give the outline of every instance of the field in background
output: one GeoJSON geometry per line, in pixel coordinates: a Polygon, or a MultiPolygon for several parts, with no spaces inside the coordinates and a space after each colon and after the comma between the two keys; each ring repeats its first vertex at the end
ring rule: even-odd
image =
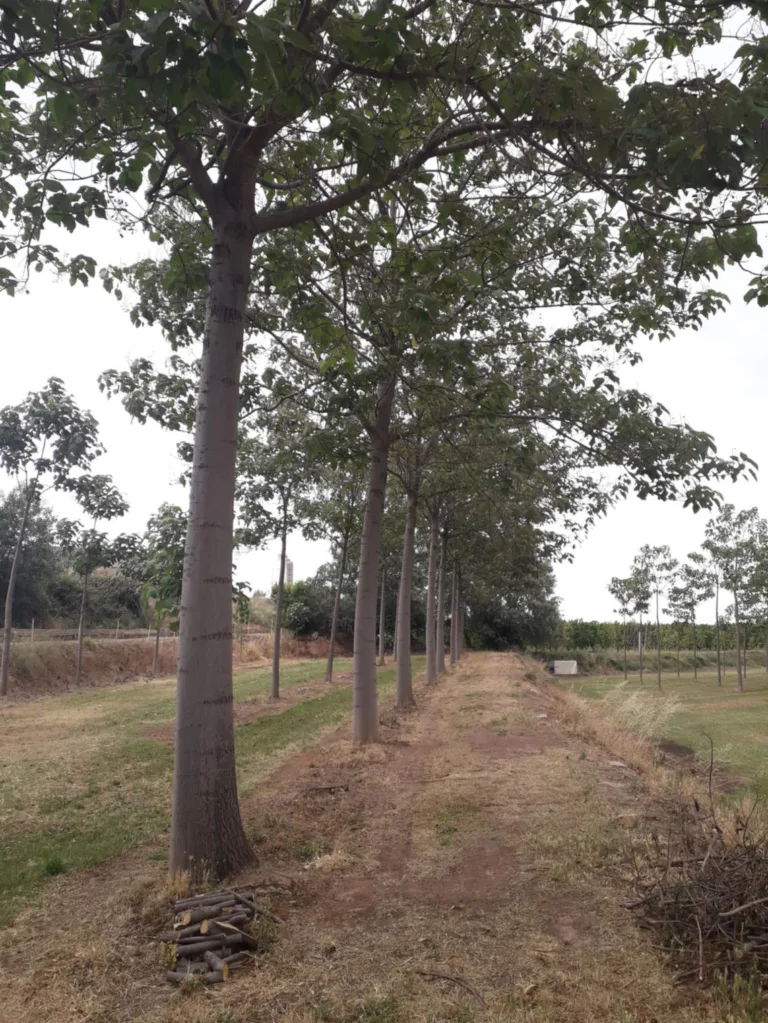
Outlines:
{"type": "MultiPolygon", "coordinates": [[[[36,893],[47,877],[65,870],[97,864],[140,843],[156,843],[149,857],[164,858],[170,808],[175,679],[168,678],[129,683],[120,687],[87,690],[9,706],[0,712],[3,739],[0,783],[0,924],[11,917],[20,897],[36,893]]],[[[323,728],[338,722],[351,710],[351,659],[338,659],[336,683],[331,688],[322,680],[325,664],[319,660],[285,665],[281,671],[282,700],[269,700],[270,668],[237,669],[234,688],[239,792],[244,799],[253,793],[276,750],[312,743],[323,728]]],[[[394,679],[393,667],[379,671],[380,692],[391,689],[394,679]]],[[[423,659],[415,658],[414,671],[422,671],[423,659]]]]}
{"type": "MultiPolygon", "coordinates": [[[[613,649],[562,649],[532,650],[530,655],[546,663],[556,660],[577,660],[580,672],[588,674],[624,674],[624,653],[613,649]]],[[[699,669],[716,669],[717,655],[715,650],[698,650],[696,662],[699,669]]],[[[675,650],[662,650],[661,661],[663,672],[677,672],[678,656],[675,650]]],[[[765,669],[765,652],[761,649],[750,649],[748,653],[748,666],[760,670],[765,669]]],[[[693,654],[691,650],[680,650],[679,660],[681,672],[693,671],[693,654]]],[[[640,671],[640,656],[637,649],[629,649],[627,655],[627,665],[629,672],[634,673],[640,671]]],[[[648,647],[644,655],[644,670],[654,671],[656,667],[656,648],[648,647]]],[[[735,651],[730,649],[721,651],[721,664],[735,673],[735,651]]]]}
{"type": "Polygon", "coordinates": [[[716,673],[699,671],[697,682],[691,672],[682,674],[679,680],[675,674],[662,673],[662,694],[658,691],[656,673],[648,672],[641,689],[638,677],[632,676],[625,684],[621,677],[597,677],[571,681],[561,680],[575,692],[588,697],[600,699],[620,685],[629,693],[640,693],[648,701],[673,698],[679,705],[665,730],[665,738],[694,750],[697,756],[708,761],[710,754],[709,735],[714,745],[715,760],[738,776],[743,788],[768,795],[768,674],[761,668],[749,667],[745,682],[745,693],[736,692],[735,669],[731,667],[723,677],[722,687],[718,687],[716,673]]]}

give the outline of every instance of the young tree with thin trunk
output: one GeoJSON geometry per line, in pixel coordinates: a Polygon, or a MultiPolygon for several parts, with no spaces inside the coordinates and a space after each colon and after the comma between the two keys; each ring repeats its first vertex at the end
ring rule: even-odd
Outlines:
{"type": "Polygon", "coordinates": [[[440,504],[439,499],[433,499],[427,502],[428,521],[430,526],[427,581],[426,616],[426,681],[428,685],[435,683],[438,673],[438,657],[437,650],[438,634],[436,616],[436,598],[437,566],[440,526],[440,504]]]}
{"type": "Polygon", "coordinates": [[[632,606],[633,600],[630,579],[626,578],[613,577],[608,585],[608,589],[618,605],[616,613],[620,614],[622,619],[623,648],[624,652],[624,680],[628,678],[627,663],[627,631],[626,620],[632,606]]]}
{"type": "Polygon", "coordinates": [[[146,580],[143,593],[145,603],[150,608],[155,627],[155,647],[152,674],[158,674],[160,637],[163,622],[170,619],[173,628],[177,627],[183,575],[184,547],[187,525],[187,516],[180,507],[164,503],[148,521],[144,537],[145,562],[142,573],[146,580]]]}
{"type": "Polygon", "coordinates": [[[78,643],[75,682],[76,687],[80,685],[84,632],[84,623],[88,578],[95,569],[109,564],[112,559],[111,549],[104,534],[97,533],[96,527],[99,522],[121,517],[128,511],[128,504],[114,485],[110,475],[97,475],[78,480],[78,498],[83,509],[93,520],[91,529],[82,533],[75,557],[75,566],[83,578],[83,582],[78,627],[78,643]]]}
{"type": "Polygon", "coordinates": [[[445,674],[445,623],[446,617],[445,608],[446,583],[448,555],[448,532],[447,527],[443,526],[441,534],[440,557],[437,604],[436,637],[436,667],[438,675],[445,674]]]}
{"type": "MultiPolygon", "coordinates": [[[[652,595],[651,583],[645,568],[635,562],[629,577],[629,586],[632,597],[631,609],[631,618],[639,620],[641,632],[643,617],[648,612],[652,595]]],[[[644,660],[644,645],[641,634],[639,653],[640,657],[640,684],[643,685],[644,660]]]]}
{"type": "Polygon", "coordinates": [[[738,512],[732,504],[724,505],[717,517],[709,520],[705,528],[704,551],[708,554],[725,586],[732,592],[734,600],[733,609],[735,633],[737,689],[740,693],[744,689],[742,667],[739,604],[739,594],[749,589],[749,583],[755,567],[755,541],[759,531],[759,517],[756,508],[738,512]]]}
{"type": "Polygon", "coordinates": [[[80,409],[58,378],[51,378],[39,392],[30,392],[20,404],[0,409],[0,467],[14,477],[24,497],[24,505],[5,597],[3,643],[0,658],[0,697],[7,694],[9,680],[14,594],[27,524],[31,512],[45,492],[52,490],[72,491],[78,499],[87,497],[89,492],[87,471],[96,457],[103,453],[98,437],[98,427],[93,415],[80,409]]]}
{"type": "Polygon", "coordinates": [[[307,503],[309,516],[317,522],[319,529],[336,544],[338,573],[335,589],[325,680],[331,683],[333,676],[333,668],[341,599],[351,547],[356,542],[359,535],[362,486],[362,474],[357,465],[339,467],[332,466],[320,476],[317,496],[307,503]]]}
{"type": "Polygon", "coordinates": [[[381,574],[379,614],[379,639],[378,666],[385,666],[385,644],[386,622],[386,568],[382,566],[381,574]]]}
{"type": "Polygon", "coordinates": [[[280,698],[280,653],[288,535],[298,527],[314,535],[317,523],[311,518],[317,510],[306,498],[317,477],[313,455],[319,443],[319,436],[315,424],[310,421],[303,410],[293,403],[286,402],[258,433],[240,439],[238,454],[238,496],[242,525],[237,534],[238,545],[259,546],[271,537],[280,540],[278,580],[274,596],[274,615],[271,696],[275,700],[280,698]]]}
{"type": "Polygon", "coordinates": [[[660,599],[668,590],[675,578],[678,566],[677,560],[672,558],[670,549],[667,545],[656,546],[644,545],[635,559],[635,570],[647,579],[652,595],[655,599],[657,660],[657,683],[660,691],[662,687],[661,670],[661,642],[660,599]]]}

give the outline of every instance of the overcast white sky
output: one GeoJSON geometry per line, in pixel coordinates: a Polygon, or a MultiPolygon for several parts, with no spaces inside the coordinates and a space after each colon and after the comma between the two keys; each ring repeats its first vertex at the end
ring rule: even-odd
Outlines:
{"type": "MultiPolygon", "coordinates": [[[[124,368],[136,357],[145,355],[161,365],[169,351],[158,330],[133,328],[124,308],[96,282],[84,290],[44,274],[33,276],[28,293],[0,299],[0,406],[15,402],[56,374],[81,403],[98,417],[107,452],[97,469],[111,474],[132,505],[128,516],[113,526],[113,531],[140,531],[159,504],[167,500],[186,506],[186,491],[175,481],[179,473],[174,437],[155,426],[132,423],[117,400],[109,400],[98,390],[98,375],[107,368],[124,368]]],[[[764,405],[768,378],[767,312],[742,302],[747,283],[745,276],[733,270],[718,285],[732,296],[731,308],[697,332],[687,333],[670,342],[644,346],[644,364],[623,373],[623,383],[643,389],[668,406],[673,415],[713,434],[722,453],[743,449],[762,466],[768,466],[764,405]]],[[[624,574],[641,544],[669,544],[680,559],[701,543],[706,516],[675,505],[632,499],[613,509],[576,553],[575,560],[556,569],[563,616],[602,620],[614,616],[606,585],[612,574],[624,574]]],[[[70,252],[79,244],[105,262],[131,262],[143,249],[139,238],[120,239],[112,228],[98,223],[89,233],[62,240],[70,252]]],[[[255,588],[268,590],[277,575],[277,546],[239,557],[238,578],[255,588]]],[[[311,575],[327,558],[327,545],[292,536],[288,553],[294,562],[296,580],[311,575]]],[[[768,513],[767,474],[761,471],[758,482],[724,487],[725,496],[740,507],[755,505],[768,513]]],[[[50,499],[56,513],[77,517],[77,506],[66,496],[56,495],[50,499]]]]}

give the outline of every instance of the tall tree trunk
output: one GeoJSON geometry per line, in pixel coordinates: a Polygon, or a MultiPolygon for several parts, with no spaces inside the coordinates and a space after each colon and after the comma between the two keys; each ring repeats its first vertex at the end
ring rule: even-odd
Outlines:
{"type": "Polygon", "coordinates": [[[436,630],[435,591],[439,529],[439,512],[435,510],[430,513],[430,540],[427,585],[426,618],[426,684],[431,684],[436,681],[437,673],[436,630]]]}
{"type": "Polygon", "coordinates": [[[644,651],[645,645],[643,641],[643,628],[642,617],[641,619],[640,625],[639,642],[640,664],[640,684],[643,685],[644,675],[644,651]]]}
{"type": "Polygon", "coordinates": [[[624,680],[626,681],[628,677],[628,671],[627,634],[626,619],[624,615],[623,620],[623,629],[624,651],[624,680]]]}
{"type": "Polygon", "coordinates": [[[463,657],[465,645],[464,627],[465,623],[465,606],[462,592],[459,592],[458,623],[457,652],[459,661],[463,657]]]}
{"type": "Polygon", "coordinates": [[[287,539],[288,505],[288,499],[284,496],[282,509],[283,517],[281,536],[281,552],[278,585],[276,600],[273,646],[271,692],[271,699],[279,699],[280,693],[279,681],[280,677],[280,650],[282,621],[281,623],[284,594],[284,587],[287,539]]]}
{"type": "Polygon", "coordinates": [[[159,652],[161,628],[161,621],[158,615],[156,626],[155,644],[154,651],[152,671],[153,676],[157,675],[159,663],[159,652]]]}
{"type": "Polygon", "coordinates": [[[397,661],[398,624],[399,618],[398,603],[396,599],[395,614],[395,620],[393,632],[392,657],[395,665],[397,661]]]}
{"type": "Polygon", "coordinates": [[[721,647],[720,630],[719,607],[719,579],[716,578],[716,593],[715,597],[716,601],[716,624],[715,622],[716,631],[717,670],[718,686],[722,686],[721,663],[721,647]]]}
{"type": "Polygon", "coordinates": [[[768,620],[767,620],[764,627],[765,631],[764,636],[764,660],[766,672],[768,672],[768,620]]]}
{"type": "Polygon", "coordinates": [[[678,630],[677,635],[676,662],[677,676],[679,680],[681,672],[680,658],[681,640],[680,633],[678,630]]]}
{"type": "Polygon", "coordinates": [[[398,620],[396,686],[396,702],[398,708],[407,709],[413,705],[412,671],[411,658],[411,611],[413,576],[414,542],[417,502],[418,496],[416,490],[409,490],[406,499],[406,515],[400,581],[398,593],[398,620]]]}
{"type": "Polygon", "coordinates": [[[333,674],[334,651],[339,617],[341,596],[346,568],[347,555],[349,539],[349,535],[347,533],[343,539],[340,568],[337,582],[330,636],[328,656],[326,670],[326,681],[331,682],[333,674]]]}
{"type": "Polygon", "coordinates": [[[249,280],[252,239],[243,221],[214,228],[209,291],[196,414],[195,438],[180,615],[173,799],[169,867],[172,874],[188,870],[195,881],[210,872],[222,876],[234,873],[252,859],[252,851],[243,830],[237,795],[234,747],[232,668],[232,542],[240,378],[244,318],[249,280]]]}
{"type": "Polygon", "coordinates": [[[12,633],[13,603],[16,583],[25,533],[31,506],[34,496],[34,491],[30,489],[27,494],[11,567],[5,601],[4,618],[4,630],[2,652],[0,659],[0,696],[7,696],[10,668],[12,633]]]}
{"type": "Polygon", "coordinates": [[[737,675],[737,690],[741,693],[744,689],[742,672],[740,627],[738,601],[738,596],[736,591],[734,591],[734,614],[735,636],[736,665],[737,675]]]}
{"type": "Polygon", "coordinates": [[[385,631],[386,619],[385,606],[386,584],[386,570],[382,567],[381,574],[380,597],[379,624],[379,644],[378,665],[382,667],[385,663],[385,631]]]}
{"type": "Polygon", "coordinates": [[[84,575],[81,597],[78,625],[78,641],[75,680],[75,687],[80,686],[84,633],[84,620],[87,592],[88,574],[87,570],[84,575]]]}
{"type": "MultiPolygon", "coordinates": [[[[448,539],[447,534],[444,530],[442,538],[437,602],[436,641],[436,666],[438,674],[445,673],[445,592],[447,557],[447,547],[448,539]]],[[[767,655],[767,666],[768,664],[768,653],[767,655]]]]}
{"type": "Polygon", "coordinates": [[[450,639],[450,665],[453,666],[457,662],[458,610],[458,573],[456,564],[454,562],[452,577],[451,612],[450,639]]]}
{"type": "Polygon", "coordinates": [[[656,595],[656,623],[657,655],[657,679],[659,692],[662,688],[661,671],[661,634],[660,627],[659,604],[659,593],[657,588],[656,595]]]}
{"type": "Polygon", "coordinates": [[[743,632],[743,651],[742,655],[743,659],[743,678],[747,679],[747,656],[749,644],[749,625],[745,621],[743,632]]]}
{"type": "Polygon", "coordinates": [[[697,646],[696,627],[695,610],[692,619],[693,649],[693,656],[694,678],[696,682],[698,678],[697,671],[697,646]]]}
{"type": "Polygon", "coordinates": [[[360,743],[378,740],[378,720],[376,680],[376,604],[382,527],[387,475],[387,467],[392,406],[395,390],[395,378],[390,379],[379,384],[375,418],[370,431],[371,445],[366,500],[362,532],[355,617],[353,665],[353,735],[360,743]]]}

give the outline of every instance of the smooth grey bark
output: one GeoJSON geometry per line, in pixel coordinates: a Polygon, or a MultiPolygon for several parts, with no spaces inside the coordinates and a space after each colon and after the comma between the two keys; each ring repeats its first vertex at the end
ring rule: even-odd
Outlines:
{"type": "Polygon", "coordinates": [[[717,668],[718,686],[722,686],[721,663],[721,648],[720,631],[719,608],[719,579],[716,577],[715,582],[716,595],[715,593],[716,607],[716,638],[717,660],[717,668]]]}
{"type": "Polygon", "coordinates": [[[398,594],[398,621],[396,687],[396,706],[405,710],[414,704],[412,680],[411,647],[411,611],[413,576],[414,542],[418,494],[415,489],[410,489],[406,496],[406,511],[401,570],[398,594]]]}
{"type": "Polygon", "coordinates": [[[343,541],[340,566],[336,589],[329,644],[329,649],[325,677],[326,681],[331,682],[333,674],[334,652],[339,617],[341,596],[345,573],[349,540],[349,536],[345,535],[343,541]]]}
{"type": "Polygon", "coordinates": [[[639,635],[640,639],[639,643],[640,665],[640,684],[643,685],[644,677],[644,652],[645,644],[643,640],[642,629],[642,618],[641,618],[639,635]]]}
{"type": "Polygon", "coordinates": [[[695,607],[694,609],[692,619],[693,650],[694,679],[697,680],[697,645],[696,628],[695,607]]]}
{"type": "Polygon", "coordinates": [[[444,673],[445,669],[445,581],[447,561],[447,534],[444,530],[442,538],[437,601],[436,642],[436,666],[438,675],[444,673]]]}
{"type": "Polygon", "coordinates": [[[657,650],[657,679],[659,692],[662,690],[661,667],[661,640],[660,623],[659,600],[659,593],[657,588],[656,595],[656,628],[657,650]]]}
{"type": "Polygon", "coordinates": [[[156,629],[152,674],[156,675],[158,671],[159,659],[159,652],[161,628],[161,623],[158,618],[156,629]]]}
{"type": "Polygon", "coordinates": [[[368,430],[371,443],[365,508],[362,532],[355,615],[353,661],[353,736],[359,742],[369,742],[378,740],[378,718],[376,680],[376,611],[382,527],[387,476],[387,466],[390,438],[389,433],[395,386],[394,377],[380,383],[377,392],[376,414],[368,430]]]}
{"type": "Polygon", "coordinates": [[[396,599],[395,616],[395,621],[393,633],[392,658],[396,665],[397,659],[398,624],[399,618],[398,608],[396,599]]]}
{"type": "Polygon", "coordinates": [[[451,612],[450,639],[450,665],[453,666],[457,660],[457,639],[458,631],[457,627],[458,609],[458,591],[457,587],[458,581],[457,567],[454,563],[452,577],[451,612]]]}
{"type": "Polygon", "coordinates": [[[627,646],[628,646],[627,635],[626,616],[623,616],[623,630],[624,652],[624,679],[627,680],[628,676],[628,657],[627,646]]]}
{"type": "Polygon", "coordinates": [[[435,586],[436,582],[437,554],[439,534],[439,511],[435,509],[430,512],[430,539],[427,580],[426,619],[426,684],[433,684],[437,676],[436,635],[435,586]]]}
{"type": "Polygon", "coordinates": [[[766,671],[768,672],[768,620],[765,624],[764,651],[764,662],[766,671]]]}
{"type": "Polygon", "coordinates": [[[169,868],[172,875],[187,870],[196,882],[208,872],[221,876],[237,872],[252,859],[252,851],[243,829],[237,795],[234,748],[232,670],[232,550],[240,376],[244,318],[249,281],[252,238],[243,221],[229,221],[214,228],[209,289],[196,413],[194,449],[180,614],[173,797],[169,868]]]}
{"type": "Polygon", "coordinates": [[[741,645],[738,596],[734,590],[734,615],[735,635],[736,657],[737,683],[737,691],[743,691],[744,688],[743,683],[741,655],[741,645]]]}
{"type": "Polygon", "coordinates": [[[747,657],[749,645],[749,625],[745,621],[743,635],[743,676],[745,680],[747,677],[747,673],[748,661],[747,657]]]}
{"type": "Polygon", "coordinates": [[[0,696],[7,696],[10,669],[12,634],[12,626],[13,604],[15,589],[24,537],[29,514],[35,491],[30,490],[27,495],[10,571],[4,611],[4,630],[2,652],[0,660],[0,696]]]}
{"type": "Polygon", "coordinates": [[[88,575],[87,570],[84,575],[79,614],[78,627],[78,641],[75,680],[75,687],[80,686],[84,632],[84,617],[86,604],[88,575]]]}
{"type": "Polygon", "coordinates": [[[380,598],[379,623],[379,637],[378,660],[378,665],[382,667],[385,663],[385,629],[386,621],[385,606],[386,584],[386,571],[383,567],[381,573],[380,598]]]}
{"type": "Polygon", "coordinates": [[[282,502],[281,552],[278,585],[276,598],[273,643],[271,692],[271,698],[279,700],[280,692],[280,651],[282,620],[282,610],[284,598],[284,590],[288,521],[288,509],[289,495],[283,494],[282,502]]]}

